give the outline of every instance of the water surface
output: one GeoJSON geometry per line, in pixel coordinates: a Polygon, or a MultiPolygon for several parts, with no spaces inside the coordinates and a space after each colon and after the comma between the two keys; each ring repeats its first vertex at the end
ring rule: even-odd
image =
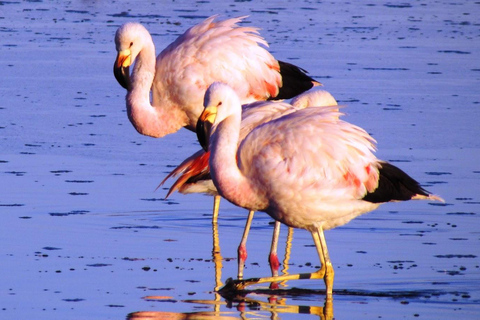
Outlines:
{"type": "MultiPolygon", "coordinates": [[[[0,91],[0,244],[0,317],[23,319],[165,319],[246,318],[317,319],[328,310],[338,319],[406,318],[441,319],[477,319],[480,312],[480,248],[479,244],[480,136],[480,46],[479,3],[459,1],[373,2],[369,3],[293,1],[271,3],[252,1],[141,2],[71,1],[0,1],[0,67],[2,71],[0,91]],[[116,54],[112,38],[118,26],[127,20],[144,23],[152,34],[158,51],[191,26],[214,13],[227,17],[250,15],[244,24],[258,26],[276,57],[308,69],[345,107],[346,119],[365,128],[378,142],[378,156],[401,167],[433,192],[445,198],[446,204],[419,202],[389,204],[326,234],[336,274],[333,306],[325,306],[322,281],[290,281],[278,291],[259,290],[229,302],[214,291],[236,273],[236,250],[247,212],[222,201],[219,223],[212,231],[211,215],[212,199],[202,195],[174,195],[164,201],[165,189],[154,191],[157,185],[176,164],[199,148],[193,133],[183,130],[159,140],[138,135],[125,116],[124,90],[116,83],[111,70],[116,54]],[[211,253],[218,239],[220,253],[211,253]]],[[[269,275],[267,256],[271,234],[271,219],[262,213],[256,215],[248,245],[249,253],[245,272],[248,277],[269,275]]],[[[288,273],[313,271],[319,263],[309,233],[296,229],[291,246],[286,250],[286,227],[281,233],[280,259],[288,251],[288,273]]]]}

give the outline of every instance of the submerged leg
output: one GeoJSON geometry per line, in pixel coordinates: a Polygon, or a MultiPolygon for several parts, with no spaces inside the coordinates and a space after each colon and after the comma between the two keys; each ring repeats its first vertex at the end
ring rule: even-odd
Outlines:
{"type": "Polygon", "coordinates": [[[214,263],[215,273],[215,291],[216,291],[222,286],[221,277],[221,273],[223,266],[223,262],[222,264],[223,259],[221,254],[218,229],[218,224],[215,220],[212,224],[213,245],[212,252],[212,258],[214,263]]]}
{"type": "Polygon", "coordinates": [[[252,220],[254,215],[254,211],[249,211],[242,238],[241,243],[239,244],[237,252],[238,256],[238,276],[237,274],[238,279],[242,279],[243,277],[243,271],[245,262],[247,258],[247,253],[246,244],[251,225],[252,220]]]}
{"type": "MultiPolygon", "coordinates": [[[[292,227],[288,227],[287,238],[286,242],[285,249],[284,259],[282,264],[283,266],[282,270],[281,270],[283,274],[289,274],[288,269],[289,271],[289,262],[291,254],[292,243],[293,237],[293,229],[292,227]]],[[[279,285],[286,286],[286,281],[282,281],[279,285]]]]}

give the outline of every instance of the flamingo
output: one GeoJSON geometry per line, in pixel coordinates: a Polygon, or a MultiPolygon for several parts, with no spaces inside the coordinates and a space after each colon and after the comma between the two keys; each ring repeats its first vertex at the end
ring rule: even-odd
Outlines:
{"type": "Polygon", "coordinates": [[[211,85],[206,92],[204,102],[205,109],[198,120],[205,123],[210,153],[209,163],[212,180],[220,195],[235,205],[251,210],[265,212],[278,221],[290,227],[306,229],[311,233],[321,262],[321,268],[313,273],[228,281],[223,290],[240,290],[251,284],[298,279],[324,279],[327,299],[332,299],[334,272],[329,256],[324,231],[343,225],[359,215],[372,211],[384,202],[420,199],[443,201],[443,199],[428,192],[402,170],[387,162],[377,159],[373,153],[375,141],[365,130],[340,119],[339,107],[305,108],[276,119],[255,128],[238,144],[241,126],[241,103],[235,91],[226,84],[217,82],[211,85]]]}
{"type": "Polygon", "coordinates": [[[268,43],[259,34],[257,28],[237,26],[245,17],[234,18],[215,22],[217,16],[213,16],[189,29],[168,46],[155,58],[155,47],[151,36],[145,27],[138,23],[128,22],[119,27],[115,35],[115,43],[118,54],[114,66],[114,74],[118,82],[127,89],[126,102],[128,118],[137,131],[144,135],[159,138],[177,131],[183,127],[194,131],[199,116],[203,109],[202,104],[205,91],[212,82],[221,81],[229,84],[237,93],[242,104],[260,100],[290,98],[321,83],[306,75],[306,71],[286,62],[277,61],[266,49],[268,43]],[[129,68],[135,62],[131,75],[129,68]],[[150,99],[150,90],[152,90],[152,103],[150,99]]]}
{"type": "MultiPolygon", "coordinates": [[[[318,87],[313,88],[295,97],[290,104],[285,102],[262,101],[242,106],[242,117],[239,141],[242,141],[247,134],[260,125],[290,113],[312,106],[334,106],[338,103],[330,93],[318,87]]],[[[167,199],[170,194],[177,190],[181,193],[185,194],[194,193],[204,193],[216,196],[214,211],[214,219],[218,218],[218,193],[211,179],[208,163],[210,152],[201,149],[186,159],[170,173],[166,177],[160,184],[159,187],[163,185],[170,177],[180,176],[170,188],[166,196],[167,199]]],[[[238,269],[237,278],[242,280],[244,264],[247,258],[247,253],[246,244],[254,213],[255,212],[250,209],[246,222],[242,238],[237,250],[238,262],[238,269]]],[[[278,240],[280,229],[280,222],[276,221],[274,227],[271,246],[268,260],[271,268],[272,276],[277,276],[280,263],[278,259],[277,250],[278,240]]]]}

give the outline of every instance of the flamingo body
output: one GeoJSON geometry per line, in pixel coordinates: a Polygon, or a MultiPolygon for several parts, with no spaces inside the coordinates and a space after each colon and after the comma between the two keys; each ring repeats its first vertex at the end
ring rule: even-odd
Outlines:
{"type": "Polygon", "coordinates": [[[130,22],[123,25],[116,31],[115,42],[118,53],[114,68],[114,73],[119,83],[127,89],[127,110],[130,121],[139,133],[154,137],[161,137],[177,131],[182,127],[193,131],[202,109],[204,92],[213,81],[221,81],[229,84],[237,93],[242,103],[246,103],[278,97],[289,98],[319,83],[306,75],[304,70],[290,64],[278,61],[266,50],[267,42],[258,33],[258,29],[251,27],[241,27],[237,25],[244,17],[215,21],[216,15],[190,28],[162,51],[155,60],[155,48],[150,33],[141,24],[130,22]],[[135,65],[130,76],[129,68],[135,61],[135,65]],[[150,102],[150,90],[152,90],[152,102],[150,102]]]}

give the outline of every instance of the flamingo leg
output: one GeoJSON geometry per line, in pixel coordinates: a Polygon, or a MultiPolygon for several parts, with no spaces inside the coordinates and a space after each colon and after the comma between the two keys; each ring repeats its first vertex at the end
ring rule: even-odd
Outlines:
{"type": "Polygon", "coordinates": [[[221,196],[217,195],[215,195],[214,198],[214,203],[212,215],[212,222],[215,223],[218,221],[219,208],[221,196]]]}
{"type": "Polygon", "coordinates": [[[327,297],[332,297],[333,290],[334,272],[332,264],[330,259],[326,242],[323,230],[320,226],[316,231],[312,232],[313,237],[321,260],[322,266],[325,270],[324,280],[326,287],[326,291],[327,297]],[[316,234],[318,236],[318,240],[314,239],[316,234]]]}
{"type": "MultiPolygon", "coordinates": [[[[275,220],[274,228],[269,256],[269,261],[272,277],[277,277],[280,264],[277,253],[278,242],[280,231],[280,222],[276,221],[275,220]]],[[[278,289],[278,283],[274,282],[273,281],[270,285],[271,290],[272,289],[278,289]]]]}
{"type": "Polygon", "coordinates": [[[285,275],[274,277],[253,278],[244,280],[237,280],[227,279],[226,284],[220,291],[239,291],[245,289],[245,287],[256,284],[291,280],[310,279],[322,279],[323,277],[326,287],[326,295],[328,299],[332,299],[334,271],[329,256],[325,238],[324,235],[323,230],[321,227],[316,230],[311,232],[320,259],[322,264],[320,269],[312,273],[306,273],[285,275]]]}
{"type": "Polygon", "coordinates": [[[247,258],[247,253],[246,244],[251,225],[252,220],[254,215],[254,211],[249,211],[242,238],[237,250],[238,258],[238,276],[237,274],[238,279],[242,279],[243,277],[243,271],[245,262],[247,258]]]}

